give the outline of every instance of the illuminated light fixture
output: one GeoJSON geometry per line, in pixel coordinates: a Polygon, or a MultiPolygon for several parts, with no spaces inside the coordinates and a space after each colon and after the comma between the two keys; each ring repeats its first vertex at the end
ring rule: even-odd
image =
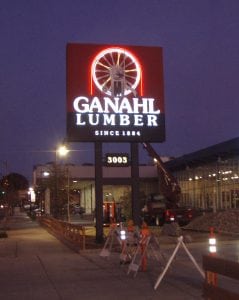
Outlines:
{"type": "Polygon", "coordinates": [[[229,171],[225,171],[221,173],[223,174],[231,174],[233,172],[230,170],[229,171]]]}
{"type": "Polygon", "coordinates": [[[157,163],[159,161],[155,158],[153,158],[154,163],[157,163]]]}
{"type": "MultiPolygon", "coordinates": [[[[142,72],[139,61],[132,53],[125,49],[117,47],[110,47],[102,51],[95,57],[91,66],[91,87],[90,89],[93,93],[93,88],[92,86],[93,82],[100,91],[110,96],[116,97],[119,96],[124,96],[128,95],[132,93],[136,95],[136,89],[140,82],[142,76],[142,72]]],[[[140,90],[142,96],[142,82],[141,85],[141,92],[140,90]]]]}
{"type": "Polygon", "coordinates": [[[190,181],[194,180],[190,177],[189,180],[190,181]]]}
{"type": "Polygon", "coordinates": [[[30,198],[30,202],[35,202],[36,200],[35,196],[36,198],[36,196],[33,188],[31,187],[29,187],[28,192],[30,198]]]}
{"type": "Polygon", "coordinates": [[[44,171],[43,174],[44,177],[48,177],[50,174],[50,172],[46,171],[44,171]]]}
{"type": "Polygon", "coordinates": [[[63,145],[59,147],[57,151],[57,152],[60,156],[64,156],[68,154],[69,150],[65,145],[63,145]]]}

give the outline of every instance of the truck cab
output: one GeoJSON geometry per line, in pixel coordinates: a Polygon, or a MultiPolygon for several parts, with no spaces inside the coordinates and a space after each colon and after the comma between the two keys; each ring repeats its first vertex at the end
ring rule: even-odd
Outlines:
{"type": "Polygon", "coordinates": [[[175,217],[172,210],[170,209],[172,205],[171,205],[163,195],[159,194],[150,194],[147,198],[144,206],[142,209],[142,217],[145,222],[150,225],[162,226],[165,223],[170,223],[175,221],[175,217]]]}

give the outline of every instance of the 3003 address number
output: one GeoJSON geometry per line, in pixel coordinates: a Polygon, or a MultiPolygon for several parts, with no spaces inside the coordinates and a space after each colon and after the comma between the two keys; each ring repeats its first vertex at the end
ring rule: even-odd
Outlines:
{"type": "Polygon", "coordinates": [[[106,154],[106,165],[111,166],[128,166],[129,164],[129,158],[127,154],[106,154]]]}

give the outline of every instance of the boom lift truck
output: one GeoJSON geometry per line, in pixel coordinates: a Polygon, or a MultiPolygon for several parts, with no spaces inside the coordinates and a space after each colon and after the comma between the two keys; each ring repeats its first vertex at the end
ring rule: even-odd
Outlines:
{"type": "Polygon", "coordinates": [[[160,157],[154,149],[150,143],[143,143],[144,148],[153,159],[157,162],[157,166],[159,178],[159,182],[160,194],[151,194],[147,200],[143,209],[143,217],[146,222],[151,225],[162,225],[165,223],[170,223],[176,220],[176,213],[175,213],[178,208],[178,204],[180,200],[181,190],[179,185],[175,177],[165,167],[163,162],[160,157]]]}

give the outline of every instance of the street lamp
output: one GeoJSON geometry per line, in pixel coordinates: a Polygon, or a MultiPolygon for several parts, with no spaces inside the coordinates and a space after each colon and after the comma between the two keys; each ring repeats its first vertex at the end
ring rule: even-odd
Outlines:
{"type": "Polygon", "coordinates": [[[29,187],[28,191],[30,206],[30,215],[32,212],[32,207],[34,204],[36,200],[36,197],[34,189],[31,187],[29,187]]]}
{"type": "MultiPolygon", "coordinates": [[[[69,166],[67,166],[67,221],[70,222],[70,188],[69,184],[70,186],[69,170],[69,166]]],[[[70,150],[65,146],[67,145],[63,145],[59,146],[59,147],[56,152],[59,156],[66,156],[70,150]]]]}
{"type": "Polygon", "coordinates": [[[58,152],[59,156],[66,156],[70,150],[64,145],[63,145],[59,146],[59,148],[57,150],[57,154],[58,152]]]}

